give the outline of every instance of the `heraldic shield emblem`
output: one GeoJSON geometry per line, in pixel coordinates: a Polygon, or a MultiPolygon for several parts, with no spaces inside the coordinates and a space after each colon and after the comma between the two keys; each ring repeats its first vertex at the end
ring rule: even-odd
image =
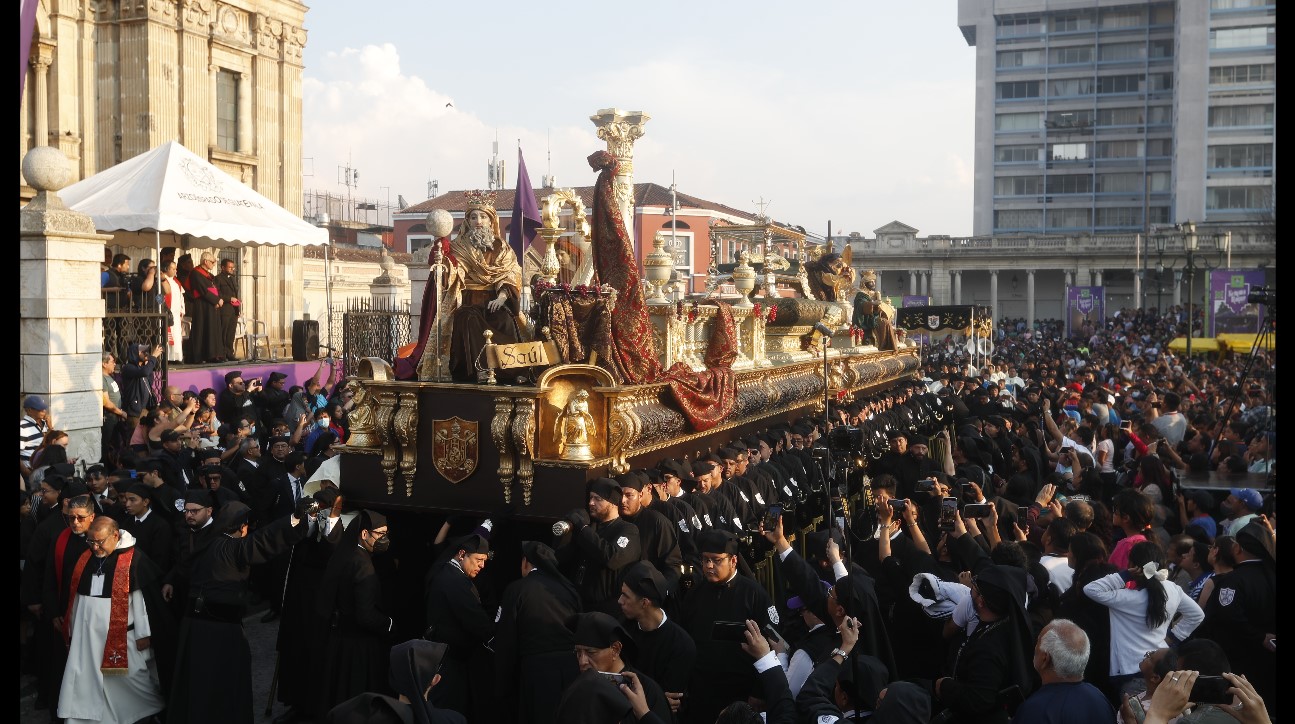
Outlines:
{"type": "Polygon", "coordinates": [[[433,460],[436,471],[452,483],[457,483],[468,477],[475,471],[478,461],[478,422],[465,420],[456,416],[448,419],[433,421],[433,460]]]}
{"type": "Polygon", "coordinates": [[[927,320],[928,327],[933,330],[939,329],[940,325],[940,315],[928,315],[927,320]]]}

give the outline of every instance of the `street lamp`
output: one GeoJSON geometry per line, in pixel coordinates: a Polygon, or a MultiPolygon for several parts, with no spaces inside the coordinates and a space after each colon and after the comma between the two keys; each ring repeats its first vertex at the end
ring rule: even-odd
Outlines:
{"type": "Polygon", "coordinates": [[[1195,222],[1187,221],[1180,226],[1183,234],[1183,243],[1187,256],[1186,272],[1188,276],[1188,312],[1187,319],[1186,352],[1189,361],[1192,353],[1192,343],[1194,324],[1194,279],[1195,273],[1194,256],[1199,247],[1199,238],[1196,232],[1195,222]]]}
{"type": "Polygon", "coordinates": [[[1157,314],[1163,314],[1162,299],[1164,266],[1163,259],[1167,244],[1167,238],[1164,234],[1160,234],[1154,237],[1155,244],[1158,255],[1158,260],[1156,265],[1157,281],[1157,314]]]}

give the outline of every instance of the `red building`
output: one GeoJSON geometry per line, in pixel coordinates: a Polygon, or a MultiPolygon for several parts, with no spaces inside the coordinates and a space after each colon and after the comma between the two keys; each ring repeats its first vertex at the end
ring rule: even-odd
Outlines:
{"type": "MultiPolygon", "coordinates": [[[[673,231],[673,244],[667,242],[667,249],[673,251],[677,270],[691,280],[690,291],[701,291],[711,258],[709,231],[712,218],[722,223],[744,225],[759,222],[754,214],[683,193],[674,193],[678,208],[672,218],[672,194],[670,188],[651,183],[637,183],[635,187],[635,208],[633,230],[640,265],[653,248],[653,238],[661,231],[669,240],[673,231]]],[[[465,191],[452,191],[414,205],[394,214],[394,251],[413,252],[432,243],[426,226],[426,215],[437,208],[449,211],[457,220],[463,217],[466,206],[465,191]]],[[[515,192],[511,188],[498,192],[496,206],[505,235],[511,216],[515,192]]],[[[593,185],[574,189],[586,205],[586,215],[592,215],[593,185]]],[[[729,242],[719,250],[720,263],[733,260],[735,251],[729,242]]],[[[537,201],[555,191],[551,188],[535,189],[537,201]]],[[[565,210],[564,226],[570,228],[570,210],[565,210]]]]}

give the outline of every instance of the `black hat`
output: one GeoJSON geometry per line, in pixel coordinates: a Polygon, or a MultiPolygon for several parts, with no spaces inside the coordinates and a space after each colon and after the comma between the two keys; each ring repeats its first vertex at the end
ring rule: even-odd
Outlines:
{"type": "Polygon", "coordinates": [[[166,469],[167,463],[156,457],[150,457],[139,460],[135,465],[135,469],[137,473],[152,472],[159,472],[166,469]]]}
{"type": "Polygon", "coordinates": [[[325,724],[416,724],[412,707],[394,698],[374,693],[364,693],[342,702],[328,712],[324,719],[325,724]]]}
{"type": "Polygon", "coordinates": [[[379,528],[387,526],[387,519],[383,514],[367,509],[360,511],[360,520],[361,526],[358,530],[366,530],[371,532],[379,528]]]}
{"type": "Polygon", "coordinates": [[[1265,526],[1256,522],[1250,522],[1234,534],[1237,544],[1250,554],[1255,556],[1266,563],[1275,564],[1275,541],[1272,535],[1265,526]]]}
{"type": "MultiPolygon", "coordinates": [[[[391,648],[389,655],[389,684],[394,691],[412,702],[420,702],[439,670],[448,648],[447,644],[419,639],[414,639],[391,648]]],[[[425,706],[410,706],[418,724],[426,724],[430,722],[425,706]]]]}
{"type": "Polygon", "coordinates": [[[747,454],[744,448],[740,450],[730,447],[721,447],[716,453],[722,460],[729,461],[737,461],[747,454]]]}
{"type": "Polygon", "coordinates": [[[1001,416],[997,415],[990,415],[985,418],[985,422],[1001,429],[1006,427],[1005,419],[1001,416]]]}
{"type": "Polygon", "coordinates": [[[984,568],[975,578],[977,587],[991,609],[995,612],[1004,615],[1014,611],[1018,614],[1023,614],[1025,607],[1026,583],[1027,574],[1024,569],[1015,566],[1001,565],[991,565],[984,568]]]}
{"type": "Polygon", "coordinates": [[[704,531],[697,537],[697,546],[700,553],[735,555],[739,553],[739,543],[736,537],[727,531],[713,529],[704,531]]]}
{"type": "MultiPolygon", "coordinates": [[[[477,534],[470,534],[460,539],[454,544],[452,549],[456,555],[458,551],[463,550],[467,555],[478,554],[482,554],[489,555],[490,549],[488,540],[482,536],[477,534]]],[[[382,522],[375,525],[374,527],[381,527],[385,522],[385,517],[382,522]]]]}
{"type": "Polygon", "coordinates": [[[595,671],[587,671],[577,676],[563,692],[554,720],[569,724],[603,724],[622,720],[631,712],[631,705],[617,686],[595,671]]]}
{"type": "Polygon", "coordinates": [[[291,445],[291,436],[283,435],[269,437],[267,443],[267,448],[279,442],[282,442],[291,445]]]}
{"type": "Polygon", "coordinates": [[[273,383],[283,379],[288,378],[286,374],[281,372],[275,371],[276,372],[271,372],[268,378],[269,383],[273,383]]]}
{"type": "Polygon", "coordinates": [[[184,501],[186,503],[197,505],[201,507],[212,507],[212,500],[210,490],[199,488],[197,489],[190,489],[186,491],[184,501]]]}
{"type": "Polygon", "coordinates": [[[640,561],[628,567],[622,580],[636,595],[650,599],[658,607],[662,607],[668,592],[668,588],[665,580],[661,573],[652,565],[644,561],[640,561]]]}
{"type": "Polygon", "coordinates": [[[237,379],[242,377],[242,371],[229,371],[224,376],[224,380],[227,386],[232,384],[233,380],[237,379]]]}
{"type": "Polygon", "coordinates": [[[692,472],[694,476],[702,475],[710,473],[716,464],[714,462],[700,460],[692,464],[692,472]]]}
{"type": "Polygon", "coordinates": [[[646,484],[650,484],[647,478],[639,472],[633,471],[616,477],[620,482],[622,489],[632,489],[641,492],[646,484]]]}
{"type": "Polygon", "coordinates": [[[76,479],[68,479],[59,492],[59,500],[69,500],[88,493],[88,489],[83,483],[76,479]]]}
{"type": "Polygon", "coordinates": [[[68,481],[64,476],[55,474],[45,474],[42,481],[51,488],[56,491],[61,491],[68,481]]]}
{"type": "Polygon", "coordinates": [[[241,502],[233,501],[222,505],[216,516],[215,525],[216,533],[221,534],[233,533],[246,523],[250,514],[250,508],[241,502]]]}
{"type": "Polygon", "coordinates": [[[150,506],[154,499],[154,492],[152,487],[144,483],[140,482],[129,486],[121,492],[133,494],[144,500],[149,501],[150,506]]]}
{"type": "Polygon", "coordinates": [[[622,659],[632,659],[636,649],[634,640],[620,623],[610,615],[600,612],[590,612],[572,615],[566,622],[567,628],[573,632],[573,645],[603,649],[611,647],[614,642],[619,641],[622,645],[622,659]]]}
{"type": "Polygon", "coordinates": [[[806,537],[806,558],[810,560],[826,559],[827,543],[829,536],[843,549],[845,544],[844,537],[840,529],[832,528],[831,529],[811,532],[806,537]]]}
{"type": "Polygon", "coordinates": [[[615,505],[619,506],[622,497],[621,486],[616,480],[604,477],[600,477],[588,482],[585,489],[587,493],[595,493],[605,500],[615,505]]]}

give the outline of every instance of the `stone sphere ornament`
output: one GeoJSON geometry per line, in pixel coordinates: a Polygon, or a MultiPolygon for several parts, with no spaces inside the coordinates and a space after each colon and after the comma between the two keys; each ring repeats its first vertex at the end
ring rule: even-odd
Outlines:
{"type": "Polygon", "coordinates": [[[437,209],[430,212],[427,216],[427,228],[436,240],[448,237],[452,232],[454,228],[454,219],[450,212],[443,209],[437,209]]]}
{"type": "Polygon", "coordinates": [[[56,148],[48,146],[32,148],[22,159],[21,171],[28,184],[38,191],[46,191],[57,192],[70,184],[73,176],[72,164],[66,156],[56,148]]]}

